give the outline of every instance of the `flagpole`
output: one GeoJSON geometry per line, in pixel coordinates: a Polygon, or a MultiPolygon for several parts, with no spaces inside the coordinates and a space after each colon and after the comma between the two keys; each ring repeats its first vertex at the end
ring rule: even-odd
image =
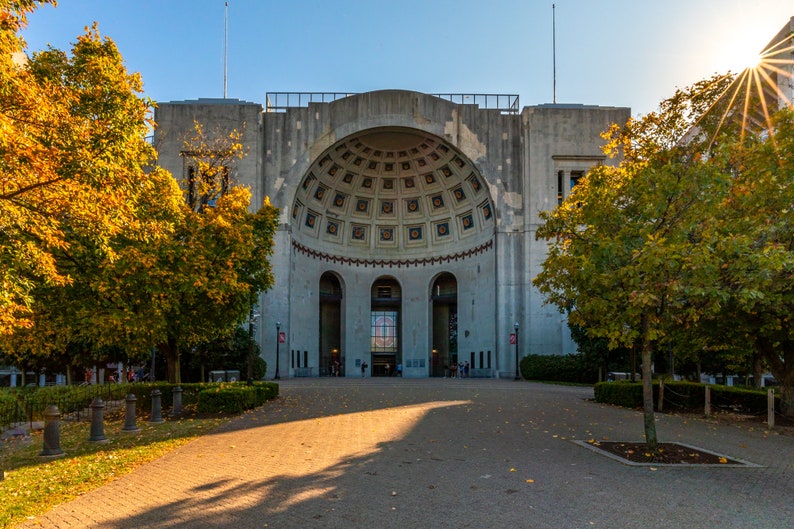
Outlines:
{"type": "Polygon", "coordinates": [[[224,44],[224,60],[223,65],[224,69],[223,76],[223,98],[226,99],[227,97],[227,68],[228,46],[228,1],[226,1],[225,4],[224,44]]]}
{"type": "Polygon", "coordinates": [[[556,19],[555,4],[552,4],[553,16],[553,103],[556,104],[557,103],[556,90],[556,19]]]}

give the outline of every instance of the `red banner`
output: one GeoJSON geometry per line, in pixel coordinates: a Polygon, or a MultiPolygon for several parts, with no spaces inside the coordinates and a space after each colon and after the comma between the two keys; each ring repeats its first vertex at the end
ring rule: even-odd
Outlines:
{"type": "Polygon", "coordinates": [[[509,343],[514,345],[515,343],[516,345],[516,335],[515,333],[511,333],[510,336],[509,341],[510,339],[509,343]]]}

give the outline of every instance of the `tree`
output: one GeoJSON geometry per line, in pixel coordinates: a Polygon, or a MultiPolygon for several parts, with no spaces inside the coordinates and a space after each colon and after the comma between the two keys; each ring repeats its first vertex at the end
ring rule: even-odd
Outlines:
{"type": "Polygon", "coordinates": [[[762,360],[781,384],[781,407],[785,415],[794,417],[794,297],[794,174],[794,110],[787,108],[775,115],[769,132],[748,137],[743,141],[726,142],[725,155],[729,160],[734,181],[729,193],[716,211],[713,220],[715,227],[708,242],[716,254],[713,266],[719,275],[721,312],[715,316],[729,323],[723,337],[738,343],[751,344],[750,352],[755,355],[754,361],[762,360]]]}
{"type": "Polygon", "coordinates": [[[32,290],[43,285],[63,286],[72,282],[70,275],[58,267],[54,253],[68,249],[70,236],[82,236],[94,240],[98,250],[113,258],[109,240],[120,232],[135,227],[134,192],[141,175],[141,162],[152,159],[153,150],[144,140],[150,117],[150,101],[139,96],[143,85],[139,75],[127,73],[115,44],[110,39],[102,39],[96,27],[77,39],[70,56],[53,48],[27,58],[19,32],[27,23],[27,15],[41,4],[54,3],[46,0],[18,0],[4,3],[0,28],[0,149],[4,154],[0,163],[0,337],[7,336],[19,329],[32,327],[32,290]]]}
{"type": "Polygon", "coordinates": [[[700,311],[709,307],[692,305],[688,300],[703,297],[714,279],[701,276],[712,269],[700,264],[710,256],[698,242],[702,237],[704,216],[724,192],[726,181],[712,164],[705,164],[702,155],[706,133],[682,141],[698,119],[700,130],[708,132],[711,121],[701,118],[717,102],[730,81],[730,76],[716,76],[680,91],[661,104],[660,110],[622,127],[614,126],[605,136],[608,142],[605,150],[612,156],[624,156],[618,166],[595,166],[574,189],[570,197],[555,210],[541,213],[542,224],[536,236],[550,241],[547,258],[533,284],[564,312],[569,312],[569,322],[584,327],[590,336],[608,338],[611,347],[639,347],[642,365],[645,436],[649,449],[654,450],[658,444],[654,420],[651,364],[655,348],[664,341],[668,330],[699,318],[700,311]]]}

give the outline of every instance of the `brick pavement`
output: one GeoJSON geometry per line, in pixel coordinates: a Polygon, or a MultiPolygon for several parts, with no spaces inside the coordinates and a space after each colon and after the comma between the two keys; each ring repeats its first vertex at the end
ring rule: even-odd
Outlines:
{"type": "Polygon", "coordinates": [[[222,429],[187,444],[164,457],[29,522],[24,527],[67,528],[85,527],[118,528],[534,528],[743,528],[788,529],[794,526],[794,436],[676,416],[657,416],[660,441],[680,441],[764,466],[757,468],[656,468],[627,466],[570,442],[575,439],[642,440],[642,418],[639,412],[591,403],[592,389],[500,380],[398,379],[282,379],[280,398],[235,420],[222,429]]]}

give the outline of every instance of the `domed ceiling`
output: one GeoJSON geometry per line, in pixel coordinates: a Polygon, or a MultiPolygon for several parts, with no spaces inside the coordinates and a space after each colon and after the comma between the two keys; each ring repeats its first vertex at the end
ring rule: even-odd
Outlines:
{"type": "Polygon", "coordinates": [[[494,210],[482,177],[468,159],[440,138],[412,129],[372,129],[341,140],[316,159],[300,185],[292,209],[293,234],[308,246],[314,238],[327,250],[334,252],[334,245],[344,246],[346,253],[387,255],[418,254],[467,248],[492,238],[494,220],[494,210]]]}

